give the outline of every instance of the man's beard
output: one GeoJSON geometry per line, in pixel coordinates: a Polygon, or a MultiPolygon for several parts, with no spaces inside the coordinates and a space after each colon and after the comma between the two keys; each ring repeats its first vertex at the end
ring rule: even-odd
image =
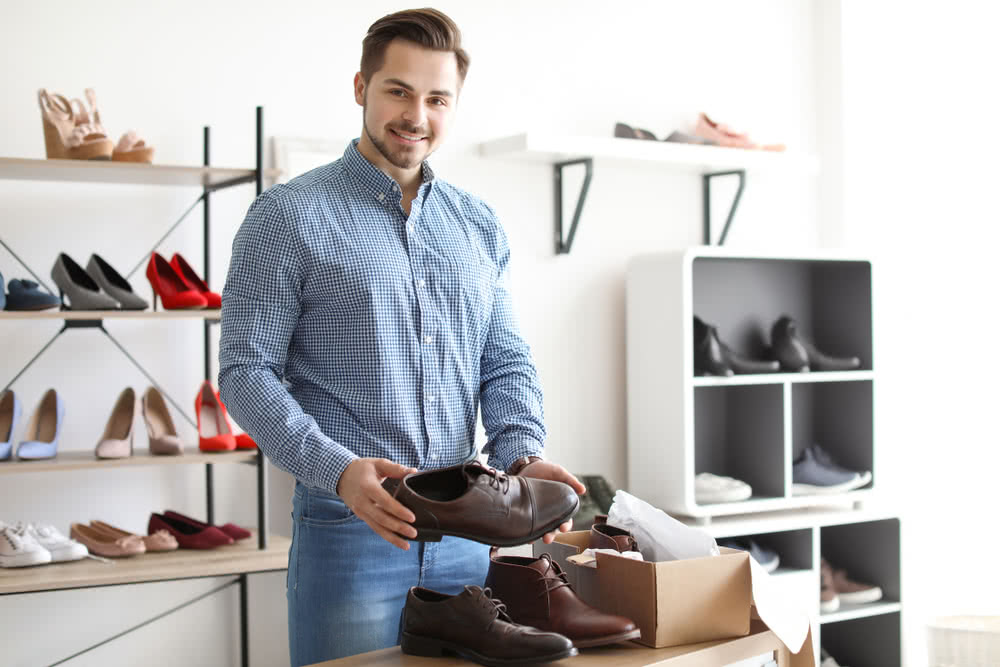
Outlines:
{"type": "MultiPolygon", "coordinates": [[[[367,103],[363,107],[363,128],[371,143],[376,149],[389,163],[398,168],[405,169],[411,169],[421,164],[426,155],[418,159],[408,155],[395,154],[369,130],[367,123],[367,103]]],[[[401,131],[417,135],[421,134],[420,128],[410,126],[398,128],[401,131]]]]}

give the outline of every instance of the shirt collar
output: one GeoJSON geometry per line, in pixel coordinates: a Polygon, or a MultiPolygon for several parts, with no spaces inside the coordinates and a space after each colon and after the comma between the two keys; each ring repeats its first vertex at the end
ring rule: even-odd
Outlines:
{"type": "MultiPolygon", "coordinates": [[[[343,161],[348,171],[367,189],[380,201],[389,199],[398,201],[403,196],[397,182],[393,178],[370,163],[360,152],[357,147],[359,139],[357,138],[350,142],[343,155],[343,161]]],[[[436,177],[428,161],[424,160],[422,164],[422,183],[420,190],[432,183],[436,177]]]]}

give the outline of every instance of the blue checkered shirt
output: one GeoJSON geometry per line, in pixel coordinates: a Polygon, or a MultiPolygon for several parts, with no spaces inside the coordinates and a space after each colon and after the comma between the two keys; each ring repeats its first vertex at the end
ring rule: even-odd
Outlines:
{"type": "Polygon", "coordinates": [[[423,165],[423,182],[407,217],[398,184],[360,155],[354,140],[339,160],[267,190],[254,201],[233,242],[231,263],[222,297],[219,388],[222,400],[237,423],[247,431],[270,460],[308,486],[335,492],[341,473],[355,457],[380,457],[420,469],[443,467],[475,458],[475,423],[480,403],[490,465],[505,470],[520,456],[541,454],[545,437],[541,390],[528,346],[519,334],[507,285],[508,242],[492,207],[435,176],[426,161],[423,165]]]}

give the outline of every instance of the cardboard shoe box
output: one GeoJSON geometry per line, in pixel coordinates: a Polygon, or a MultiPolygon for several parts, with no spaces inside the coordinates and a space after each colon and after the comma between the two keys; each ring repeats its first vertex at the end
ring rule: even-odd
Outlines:
{"type": "Polygon", "coordinates": [[[724,549],[720,556],[661,562],[637,561],[615,555],[599,553],[594,557],[580,555],[589,545],[589,530],[558,534],[552,544],[533,543],[535,557],[547,552],[565,572],[570,583],[584,601],[603,611],[631,618],[641,630],[640,644],[656,648],[679,646],[747,636],[751,629],[751,620],[759,618],[791,652],[791,667],[815,667],[808,616],[776,592],[768,575],[746,552],[724,549]]]}

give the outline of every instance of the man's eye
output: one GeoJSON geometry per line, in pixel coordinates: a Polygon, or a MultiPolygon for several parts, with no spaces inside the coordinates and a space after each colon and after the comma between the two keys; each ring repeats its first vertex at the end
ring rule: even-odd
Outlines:
{"type": "Polygon", "coordinates": [[[431,104],[444,106],[446,104],[444,100],[440,98],[433,98],[430,100],[431,104]]]}
{"type": "Polygon", "coordinates": [[[390,90],[389,93],[398,97],[402,97],[405,96],[405,92],[399,89],[392,89],[394,90],[390,90]]]}

